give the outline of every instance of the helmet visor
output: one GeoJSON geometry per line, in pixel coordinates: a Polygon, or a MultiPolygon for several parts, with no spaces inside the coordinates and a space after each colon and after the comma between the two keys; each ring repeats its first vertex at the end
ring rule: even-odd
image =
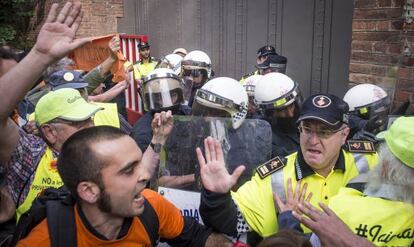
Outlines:
{"type": "Polygon", "coordinates": [[[213,108],[224,109],[229,112],[241,112],[245,110],[245,107],[241,105],[235,103],[231,100],[220,96],[211,92],[201,89],[200,89],[196,91],[195,101],[207,106],[211,106],[213,108]]]}
{"type": "Polygon", "coordinates": [[[179,105],[183,103],[184,99],[181,81],[173,78],[156,78],[146,82],[143,89],[144,101],[144,106],[145,110],[150,111],[157,111],[167,109],[173,106],[179,105]]]}
{"type": "Polygon", "coordinates": [[[292,104],[295,100],[300,99],[301,99],[300,94],[300,92],[297,86],[293,89],[293,90],[286,94],[281,97],[277,98],[277,99],[266,102],[256,102],[257,104],[261,109],[262,110],[266,111],[267,110],[271,110],[275,109],[277,110],[282,109],[292,104]]]}

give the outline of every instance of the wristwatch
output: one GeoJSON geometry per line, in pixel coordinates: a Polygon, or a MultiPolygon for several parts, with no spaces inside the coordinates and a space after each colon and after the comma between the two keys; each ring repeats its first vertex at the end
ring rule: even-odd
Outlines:
{"type": "Polygon", "coordinates": [[[158,143],[155,143],[155,144],[151,142],[150,145],[150,146],[153,150],[155,153],[159,153],[161,152],[162,144],[158,143]]]}

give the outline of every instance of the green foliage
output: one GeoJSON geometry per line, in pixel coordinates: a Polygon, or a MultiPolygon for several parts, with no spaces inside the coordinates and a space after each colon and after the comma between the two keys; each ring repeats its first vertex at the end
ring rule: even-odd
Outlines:
{"type": "Polygon", "coordinates": [[[45,0],[0,0],[0,45],[4,45],[7,44],[18,49],[25,49],[31,47],[33,43],[28,36],[29,32],[31,31],[39,25],[43,18],[45,5],[45,0]],[[35,21],[31,20],[34,16],[36,17],[35,21]]]}

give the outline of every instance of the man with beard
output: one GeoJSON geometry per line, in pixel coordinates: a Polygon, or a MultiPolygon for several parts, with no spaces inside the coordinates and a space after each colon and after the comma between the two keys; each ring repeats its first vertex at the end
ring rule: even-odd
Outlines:
{"type": "Polygon", "coordinates": [[[271,72],[259,79],[255,87],[255,101],[265,119],[271,124],[272,130],[272,157],[278,156],[283,157],[298,150],[299,146],[299,135],[296,123],[302,100],[298,84],[289,77],[283,74],[275,72],[271,72]]]}
{"type": "MultiPolygon", "coordinates": [[[[151,172],[142,161],[142,153],[132,138],[116,128],[108,126],[100,126],[82,130],[76,133],[67,140],[63,146],[58,162],[58,169],[63,181],[76,200],[75,205],[66,207],[73,207],[73,217],[65,220],[72,221],[76,230],[76,246],[156,246],[151,237],[151,231],[156,233],[155,241],[167,242],[171,246],[232,246],[231,242],[227,240],[220,234],[213,233],[206,227],[196,223],[191,218],[183,217],[178,209],[156,192],[146,189],[145,186],[151,176],[151,172]],[[153,221],[158,221],[158,225],[145,225],[143,218],[147,214],[152,214],[153,221]]],[[[16,246],[49,246],[51,241],[46,218],[34,228],[28,236],[19,242],[16,246]]]]}
{"type": "Polygon", "coordinates": [[[156,65],[159,62],[153,57],[151,57],[150,52],[150,47],[149,43],[145,41],[140,41],[137,46],[139,51],[140,59],[133,65],[134,73],[134,78],[137,80],[141,80],[154,70],[156,65]]]}

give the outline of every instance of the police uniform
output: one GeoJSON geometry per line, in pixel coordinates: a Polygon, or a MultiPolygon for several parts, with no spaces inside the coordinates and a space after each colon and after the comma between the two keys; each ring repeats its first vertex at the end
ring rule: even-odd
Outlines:
{"type": "MultiPolygon", "coordinates": [[[[339,189],[346,186],[351,179],[367,172],[377,164],[378,157],[376,153],[350,152],[341,148],[337,161],[332,165],[332,169],[326,177],[317,173],[306,163],[301,150],[283,158],[276,157],[257,168],[257,173],[236,192],[221,194],[203,191],[201,199],[200,212],[205,223],[222,232],[232,236],[252,230],[264,238],[278,232],[277,212],[272,193],[276,192],[284,199],[287,192],[287,182],[290,178],[294,189],[299,180],[308,184],[307,193],[312,192],[311,204],[318,208],[318,202],[328,203],[332,197],[338,193],[339,189]]],[[[341,126],[348,108],[346,103],[336,96],[325,94],[320,94],[315,96],[311,96],[305,101],[299,117],[299,121],[311,118],[320,120],[328,124],[335,123],[335,126],[341,126]]],[[[310,230],[303,226],[304,232],[309,234],[310,230]]]]}
{"type": "MultiPolygon", "coordinates": [[[[149,57],[148,61],[146,62],[142,60],[137,61],[133,66],[134,76],[135,80],[141,80],[145,77],[149,75],[155,68],[158,62],[154,57],[149,57]]],[[[146,41],[141,41],[137,44],[137,48],[140,50],[145,49],[149,49],[150,47],[149,43],[146,41]]]]}
{"type": "MultiPolygon", "coordinates": [[[[266,45],[258,49],[257,54],[256,52],[256,57],[258,58],[263,56],[267,56],[271,54],[277,54],[274,47],[270,45],[266,45]]],[[[256,70],[252,72],[242,76],[240,80],[238,81],[241,83],[243,83],[245,79],[249,77],[250,76],[254,75],[258,75],[259,74],[259,70],[256,70]]]]}
{"type": "Polygon", "coordinates": [[[154,70],[158,62],[154,57],[150,57],[149,61],[147,62],[145,62],[141,60],[134,64],[133,66],[134,74],[134,78],[140,80],[138,79],[142,79],[147,76],[148,76],[148,74],[154,70]]]}

